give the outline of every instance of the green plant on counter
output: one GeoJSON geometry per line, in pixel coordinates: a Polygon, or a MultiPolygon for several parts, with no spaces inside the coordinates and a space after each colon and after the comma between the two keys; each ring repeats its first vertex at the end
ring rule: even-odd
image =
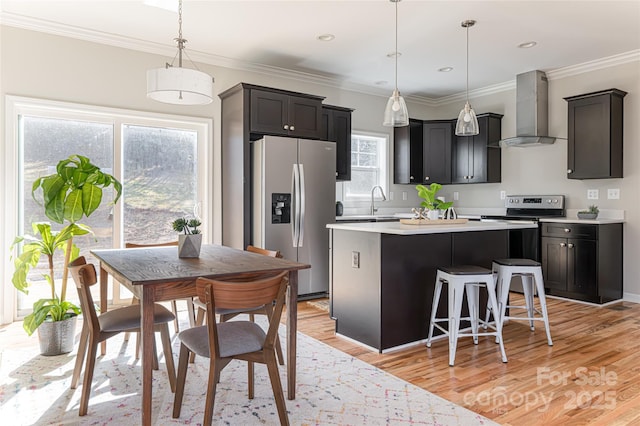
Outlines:
{"type": "Polygon", "coordinates": [[[453,202],[445,202],[438,199],[436,194],[442,187],[442,185],[434,182],[427,186],[421,184],[415,185],[418,192],[418,196],[424,200],[420,205],[425,208],[429,210],[446,210],[453,206],[453,202]]]}
{"type": "Polygon", "coordinates": [[[579,211],[579,213],[584,214],[593,214],[598,215],[599,213],[599,209],[597,205],[590,205],[588,208],[588,210],[583,210],[579,211]]]}

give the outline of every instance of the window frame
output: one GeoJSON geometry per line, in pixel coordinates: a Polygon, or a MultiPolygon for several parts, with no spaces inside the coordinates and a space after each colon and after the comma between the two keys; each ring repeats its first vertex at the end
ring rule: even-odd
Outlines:
{"type": "MultiPolygon", "coordinates": [[[[99,106],[34,98],[5,95],[5,140],[4,149],[0,150],[0,164],[4,165],[4,185],[0,185],[0,198],[4,206],[4,219],[0,225],[0,254],[3,258],[0,262],[0,275],[4,284],[0,290],[2,297],[0,308],[0,323],[8,323],[17,320],[17,293],[10,280],[13,269],[9,247],[22,228],[20,212],[24,183],[20,177],[23,154],[23,148],[19,142],[21,131],[21,116],[37,116],[111,124],[114,132],[113,149],[113,175],[120,180],[122,176],[123,152],[122,130],[124,124],[182,129],[194,131],[198,134],[197,163],[198,175],[197,179],[200,214],[203,220],[202,229],[206,243],[213,241],[213,174],[213,120],[209,118],[196,117],[99,106]]],[[[114,248],[121,246],[122,242],[119,233],[122,227],[123,203],[118,203],[114,211],[113,234],[114,248]]]]}
{"type": "MultiPolygon", "coordinates": [[[[383,188],[385,195],[388,195],[389,183],[389,175],[390,171],[389,166],[390,135],[386,133],[381,133],[357,130],[352,130],[352,142],[351,146],[353,146],[353,139],[358,136],[369,138],[374,138],[381,139],[384,146],[378,151],[385,157],[379,161],[380,176],[378,184],[383,188]]],[[[342,199],[346,207],[358,207],[370,205],[370,194],[352,195],[347,197],[347,190],[346,186],[349,185],[349,181],[342,181],[340,186],[342,199]]],[[[376,200],[381,200],[380,192],[376,190],[375,197],[376,200]]],[[[354,171],[357,171],[358,167],[351,166],[352,180],[354,171]]],[[[350,158],[353,151],[350,151],[350,158]]]]}

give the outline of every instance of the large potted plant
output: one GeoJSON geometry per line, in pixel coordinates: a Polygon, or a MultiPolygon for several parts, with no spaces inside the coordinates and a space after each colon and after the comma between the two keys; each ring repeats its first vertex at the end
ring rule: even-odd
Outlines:
{"type": "Polygon", "coordinates": [[[89,216],[101,205],[103,189],[112,186],[117,193],[113,201],[114,205],[121,196],[122,186],[119,181],[109,174],[104,173],[87,158],[79,155],[73,155],[57,164],[56,173],[36,179],[32,186],[32,195],[36,201],[43,205],[46,216],[54,222],[61,224],[69,223],[58,231],[52,230],[51,224],[46,222],[32,223],[34,235],[17,237],[12,246],[23,243],[21,252],[14,260],[15,271],[11,281],[19,291],[28,294],[31,284],[28,280],[29,271],[38,264],[42,256],[47,256],[48,272],[44,276],[51,289],[50,297],[36,301],[33,306],[33,312],[25,317],[23,327],[29,335],[38,330],[41,352],[46,355],[55,355],[73,350],[73,337],[76,315],[80,313],[80,308],[67,300],[68,264],[79,255],[79,249],[73,242],[73,236],[89,234],[90,228],[77,222],[85,216],[89,216]],[[54,271],[54,257],[58,253],[64,256],[62,276],[59,292],[56,286],[54,271]],[[64,331],[71,333],[71,337],[64,336],[64,331]],[[41,191],[41,199],[37,196],[41,191]]]}

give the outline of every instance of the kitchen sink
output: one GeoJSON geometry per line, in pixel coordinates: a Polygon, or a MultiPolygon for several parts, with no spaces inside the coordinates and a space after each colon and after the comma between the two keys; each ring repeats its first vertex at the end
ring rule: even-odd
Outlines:
{"type": "Polygon", "coordinates": [[[400,218],[393,214],[387,215],[379,214],[381,215],[354,215],[342,216],[336,217],[336,222],[373,222],[394,221],[398,221],[400,218]]]}

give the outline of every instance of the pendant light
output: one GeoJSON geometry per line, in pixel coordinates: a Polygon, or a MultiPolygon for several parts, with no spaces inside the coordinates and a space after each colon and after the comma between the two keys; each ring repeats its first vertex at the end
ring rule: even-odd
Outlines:
{"type": "Polygon", "coordinates": [[[462,27],[466,28],[466,102],[464,107],[459,114],[456,126],[455,133],[458,136],[471,136],[479,134],[479,128],[477,118],[475,112],[470,105],[469,100],[469,55],[469,27],[473,26],[476,22],[475,20],[466,20],[461,23],[462,27]]]}
{"type": "Polygon", "coordinates": [[[389,0],[393,3],[395,3],[395,50],[394,54],[395,58],[395,88],[387,103],[384,114],[383,126],[389,126],[400,127],[409,125],[409,115],[404,98],[399,93],[397,81],[397,64],[399,55],[397,46],[398,34],[398,3],[402,0],[389,0]]]}
{"type": "Polygon", "coordinates": [[[182,58],[187,40],[182,37],[182,0],[179,0],[178,16],[179,30],[178,37],[174,39],[176,41],[178,49],[177,55],[178,59],[178,66],[174,68],[173,63],[166,63],[165,67],[153,69],[147,71],[147,97],[164,103],[186,105],[202,105],[211,103],[213,99],[213,79],[210,75],[195,69],[183,68],[183,63],[182,58]]]}

